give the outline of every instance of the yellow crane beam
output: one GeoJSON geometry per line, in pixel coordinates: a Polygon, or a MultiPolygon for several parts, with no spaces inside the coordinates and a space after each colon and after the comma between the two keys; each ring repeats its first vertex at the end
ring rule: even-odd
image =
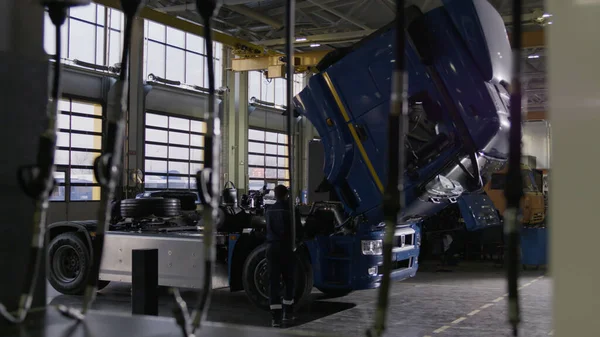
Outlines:
{"type": "MultiPolygon", "coordinates": [[[[232,71],[252,71],[267,70],[267,78],[272,78],[285,77],[285,66],[286,64],[285,55],[282,54],[278,55],[255,57],[237,58],[232,59],[232,71]]],[[[294,53],[294,67],[296,72],[304,72],[317,65],[318,63],[329,51],[314,51],[308,52],[294,53]]]]}

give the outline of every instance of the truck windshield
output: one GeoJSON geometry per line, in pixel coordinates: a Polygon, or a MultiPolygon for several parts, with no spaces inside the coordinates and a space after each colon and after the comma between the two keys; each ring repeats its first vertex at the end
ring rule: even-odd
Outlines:
{"type": "Polygon", "coordinates": [[[537,190],[532,171],[528,170],[523,170],[521,171],[523,182],[523,186],[524,192],[536,192],[537,190]]]}

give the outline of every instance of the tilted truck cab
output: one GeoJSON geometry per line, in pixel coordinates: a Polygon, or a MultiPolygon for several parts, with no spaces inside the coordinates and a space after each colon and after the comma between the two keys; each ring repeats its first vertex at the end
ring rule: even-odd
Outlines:
{"type": "MultiPolygon", "coordinates": [[[[394,255],[394,280],[414,276],[417,270],[420,238],[418,222],[455,202],[465,193],[480,192],[491,174],[503,166],[507,159],[509,122],[508,117],[508,86],[511,67],[511,50],[503,20],[497,11],[485,0],[447,0],[425,13],[414,7],[408,9],[406,30],[407,44],[405,49],[408,78],[409,125],[406,140],[406,166],[403,190],[406,206],[399,217],[394,255]]],[[[346,234],[307,241],[318,253],[312,260],[320,259],[321,273],[331,273],[322,277],[325,283],[329,279],[355,289],[377,287],[381,277],[381,240],[384,233],[382,195],[386,180],[387,127],[393,71],[396,27],[391,23],[347,50],[334,52],[318,66],[320,73],[311,77],[306,88],[294,98],[295,109],[312,123],[319,134],[325,151],[322,190],[332,190],[342,206],[347,221],[354,225],[346,234]],[[348,275],[346,280],[335,279],[334,275],[348,275]]]]}

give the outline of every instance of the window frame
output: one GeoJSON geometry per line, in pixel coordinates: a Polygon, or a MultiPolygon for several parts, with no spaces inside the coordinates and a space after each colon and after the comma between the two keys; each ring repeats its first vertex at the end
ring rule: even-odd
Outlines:
{"type": "Polygon", "coordinates": [[[192,187],[192,179],[195,179],[195,175],[190,173],[191,164],[200,164],[204,168],[205,159],[199,160],[192,160],[190,155],[187,159],[170,158],[169,153],[169,147],[188,149],[188,155],[193,150],[202,150],[205,156],[206,150],[206,146],[201,146],[191,145],[191,136],[194,135],[205,137],[208,135],[208,129],[206,133],[199,132],[191,130],[191,122],[194,121],[206,123],[206,127],[208,128],[208,123],[204,118],[194,117],[176,114],[150,109],[146,109],[143,118],[143,128],[144,140],[142,150],[142,170],[144,177],[144,191],[157,191],[162,190],[185,191],[193,191],[197,188],[192,187]],[[166,127],[147,125],[147,113],[161,116],[185,119],[189,121],[190,127],[188,131],[166,127]],[[146,160],[158,161],[165,162],[167,166],[166,173],[146,172],[146,160]],[[189,135],[190,145],[184,145],[173,143],[169,143],[169,132],[187,133],[189,135]],[[161,157],[147,156],[146,151],[146,145],[150,145],[163,146],[167,147],[167,156],[163,158],[161,157]],[[147,129],[167,132],[167,142],[150,141],[146,139],[146,133],[147,129]],[[166,188],[162,188],[146,187],[146,179],[148,176],[157,177],[166,177],[166,188]],[[172,188],[169,187],[169,177],[177,177],[188,178],[188,189],[172,188]],[[169,173],[169,162],[188,163],[188,174],[178,173],[169,173]]]}
{"type": "MultiPolygon", "coordinates": [[[[274,183],[276,186],[282,182],[288,186],[291,179],[291,173],[289,164],[290,152],[287,155],[271,154],[266,153],[266,145],[284,146],[288,150],[289,138],[288,138],[286,143],[267,141],[266,136],[264,141],[252,139],[248,136],[248,142],[260,143],[265,145],[265,153],[252,152],[248,147],[246,162],[247,160],[247,170],[249,171],[253,168],[261,168],[265,170],[265,178],[259,178],[251,177],[248,171],[248,189],[250,185],[250,181],[255,181],[262,180],[266,184],[274,183]],[[288,178],[266,178],[266,169],[270,169],[283,170],[287,171],[288,178]],[[263,165],[250,165],[250,155],[259,156],[263,156],[263,165]],[[273,166],[267,165],[267,157],[273,157],[277,158],[277,166],[273,166]],[[283,166],[279,166],[279,158],[287,159],[287,167],[283,166]]],[[[274,133],[278,135],[283,135],[287,138],[288,137],[287,133],[279,130],[272,129],[261,127],[249,126],[248,133],[252,130],[274,133]]],[[[280,174],[277,171],[277,176],[280,174]]]]}
{"type": "MultiPolygon", "coordinates": [[[[259,100],[272,104],[280,106],[287,106],[286,98],[287,92],[285,82],[286,84],[286,78],[281,78],[265,79],[263,71],[249,71],[248,96],[249,101],[253,97],[259,100]],[[250,81],[252,74],[259,74],[260,83],[258,91],[258,96],[251,95],[251,88],[256,87],[255,83],[251,83],[250,81]],[[269,86],[273,86],[269,90],[273,92],[268,94],[273,96],[273,100],[263,99],[263,96],[268,97],[263,91],[265,90],[264,85],[265,87],[264,81],[269,81],[270,79],[269,86]],[[282,80],[284,84],[282,90],[283,98],[279,97],[277,90],[276,80],[282,80]]],[[[296,73],[298,74],[294,74],[294,82],[293,86],[294,96],[298,95],[304,88],[303,82],[306,76],[301,73],[296,73]]]]}
{"type": "Polygon", "coordinates": [[[91,187],[92,191],[96,187],[101,188],[100,182],[82,183],[78,182],[74,183],[71,182],[72,176],[71,171],[74,169],[91,170],[93,172],[94,168],[93,165],[72,165],[72,151],[94,153],[101,155],[104,150],[104,136],[106,125],[106,105],[102,100],[93,98],[64,93],[63,92],[61,100],[68,100],[70,105],[70,110],[72,110],[72,105],[73,101],[78,102],[97,105],[101,107],[101,116],[69,111],[67,115],[64,110],[59,110],[57,114],[69,116],[70,122],[72,116],[88,118],[101,121],[101,132],[92,131],[72,130],[70,124],[69,128],[59,128],[58,132],[73,134],[100,136],[100,149],[94,149],[78,147],[73,147],[71,143],[71,136],[69,139],[70,146],[56,146],[55,151],[68,151],[69,155],[69,164],[55,164],[56,172],[65,172],[65,183],[57,183],[56,187],[64,187],[65,193],[64,200],[49,200],[52,202],[98,202],[101,200],[93,198],[89,200],[76,199],[72,199],[71,189],[74,187],[91,187]]]}
{"type": "MultiPolygon", "coordinates": [[[[94,60],[91,62],[87,60],[81,60],[81,61],[90,63],[101,66],[111,66],[110,61],[110,41],[112,33],[117,33],[119,36],[119,43],[120,49],[122,48],[124,24],[124,15],[122,11],[102,5],[103,4],[91,3],[95,8],[95,22],[81,18],[71,16],[71,9],[68,10],[66,19],[61,32],[63,36],[63,44],[66,44],[66,50],[63,49],[63,56],[69,60],[74,59],[71,54],[72,53],[71,36],[71,20],[73,20],[93,27],[94,31],[94,35],[88,37],[94,40],[93,45],[94,60]],[[98,23],[100,17],[98,14],[98,6],[102,6],[101,11],[109,10],[108,21],[103,24],[98,23]],[[119,13],[121,22],[119,29],[112,27],[112,11],[119,13]],[[100,35],[104,41],[101,46],[103,50],[101,51],[98,50],[98,42],[100,35]],[[104,34],[107,30],[108,39],[104,40],[104,34]],[[99,52],[102,59],[98,60],[99,52]],[[107,53],[104,53],[104,48],[107,53]]],[[[52,25],[48,26],[44,28],[49,30],[50,34],[54,34],[54,30],[52,25]]],[[[44,20],[49,19],[47,8],[44,13],[44,20]]],[[[121,57],[120,50],[117,56],[118,63],[121,57]]],[[[44,45],[45,52],[49,54],[45,49],[44,45]]]]}
{"type": "MultiPolygon", "coordinates": [[[[164,62],[163,66],[164,72],[164,76],[158,76],[165,79],[175,81],[179,81],[183,84],[192,85],[196,85],[203,88],[208,88],[207,77],[207,63],[206,42],[203,37],[171,27],[165,25],[152,20],[144,19],[144,51],[145,56],[143,72],[146,79],[153,72],[148,67],[148,59],[150,56],[148,52],[149,42],[155,43],[164,47],[164,62]],[[181,65],[183,70],[183,80],[169,78],[167,71],[169,62],[167,56],[169,47],[183,52],[183,60],[181,65]],[[202,85],[195,84],[188,80],[188,53],[198,56],[202,58],[202,85]],[[168,43],[168,27],[183,33],[183,47],[168,43]],[[164,26],[164,42],[149,37],[150,23],[152,23],[164,26]],[[188,34],[202,39],[203,45],[203,53],[199,52],[192,49],[188,48],[188,34]]],[[[223,50],[223,44],[213,40],[213,61],[215,64],[215,78],[218,79],[217,87],[221,86],[223,81],[224,75],[222,69],[224,59],[223,50]],[[218,49],[222,49],[220,53],[217,52],[218,49]]]]}

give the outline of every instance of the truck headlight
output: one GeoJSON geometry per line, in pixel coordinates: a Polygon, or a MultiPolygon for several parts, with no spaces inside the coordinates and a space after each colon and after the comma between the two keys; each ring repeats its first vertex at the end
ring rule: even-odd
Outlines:
{"type": "Polygon", "coordinates": [[[382,253],[383,245],[382,240],[363,240],[361,241],[362,251],[363,255],[381,255],[382,253]]]}
{"type": "Polygon", "coordinates": [[[419,232],[418,231],[415,235],[415,243],[416,247],[420,247],[421,241],[421,236],[419,232]]]}

